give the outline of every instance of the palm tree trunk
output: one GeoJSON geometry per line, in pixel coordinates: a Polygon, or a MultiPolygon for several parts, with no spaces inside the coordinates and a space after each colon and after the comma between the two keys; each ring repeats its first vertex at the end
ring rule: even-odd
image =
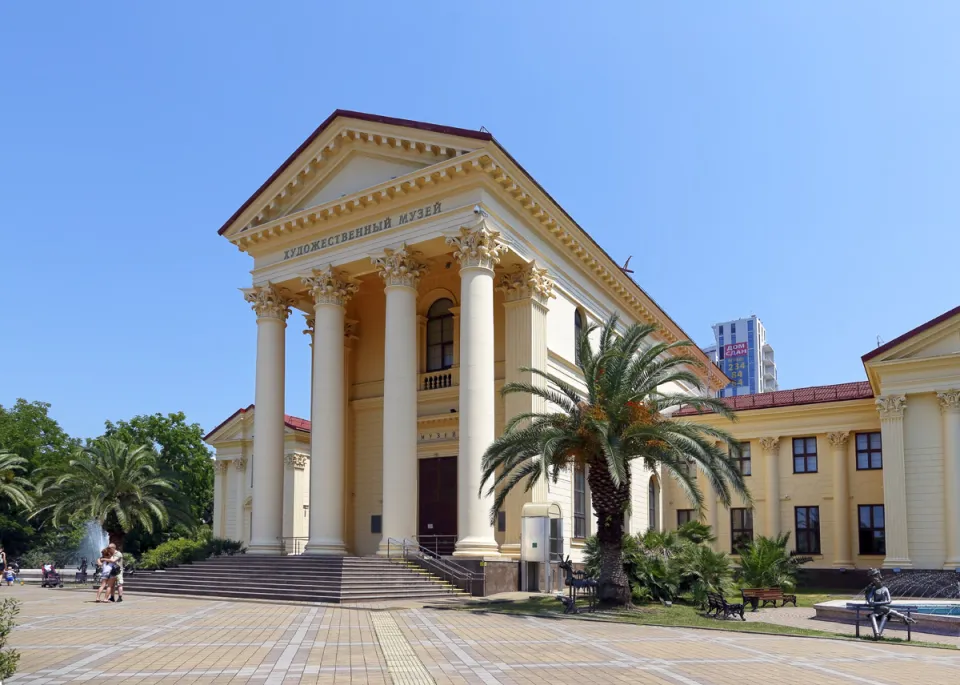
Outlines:
{"type": "Polygon", "coordinates": [[[108,530],[109,543],[117,545],[116,546],[119,552],[123,550],[123,544],[126,534],[122,529],[117,530],[108,530]]]}
{"type": "Polygon", "coordinates": [[[630,483],[621,483],[619,488],[614,485],[604,464],[598,464],[588,470],[588,478],[591,490],[591,497],[597,520],[597,535],[601,564],[598,582],[598,598],[600,602],[608,605],[625,606],[631,603],[631,590],[629,580],[624,569],[622,551],[624,515],[629,501],[630,483]]]}

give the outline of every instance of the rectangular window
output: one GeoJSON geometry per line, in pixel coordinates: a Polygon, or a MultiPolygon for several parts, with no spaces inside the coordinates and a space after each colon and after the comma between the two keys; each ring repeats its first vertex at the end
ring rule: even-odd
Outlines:
{"type": "Polygon", "coordinates": [[[682,509],[677,511],[677,524],[678,528],[693,520],[697,520],[695,516],[695,509],[682,509]]]}
{"type": "Polygon", "coordinates": [[[796,551],[802,554],[821,554],[819,509],[817,505],[806,507],[795,507],[796,551]]]}
{"type": "Polygon", "coordinates": [[[793,451],[794,473],[815,473],[818,471],[817,458],[817,440],[815,437],[793,438],[793,451]]]}
{"type": "Polygon", "coordinates": [[[586,480],[584,467],[578,466],[574,468],[574,500],[573,504],[574,532],[574,538],[587,538],[586,525],[586,480]]]}
{"type": "Polygon", "coordinates": [[[499,511],[497,519],[497,528],[498,532],[505,532],[506,528],[506,511],[499,511]]]}
{"type": "Polygon", "coordinates": [[[875,470],[882,469],[882,453],[881,432],[872,432],[868,433],[856,433],[856,448],[857,470],[875,470]]]}
{"type": "Polygon", "coordinates": [[[731,518],[731,553],[738,554],[741,547],[753,541],[753,514],[752,509],[746,508],[733,508],[730,510],[731,518]]]}
{"type": "Polygon", "coordinates": [[[730,329],[731,335],[735,335],[736,333],[736,323],[731,323],[730,329]]]}
{"type": "Polygon", "coordinates": [[[723,336],[724,334],[724,327],[725,326],[721,325],[719,327],[719,336],[723,336]]]}
{"type": "Polygon", "coordinates": [[[750,442],[740,442],[737,447],[732,449],[732,456],[738,463],[740,473],[744,476],[749,476],[752,472],[752,467],[750,446],[750,442]]]}
{"type": "Polygon", "coordinates": [[[885,520],[884,505],[858,505],[859,535],[859,554],[864,555],[885,555],[885,520]]]}
{"type": "Polygon", "coordinates": [[[382,515],[371,515],[370,524],[370,530],[371,534],[382,534],[382,515]]]}

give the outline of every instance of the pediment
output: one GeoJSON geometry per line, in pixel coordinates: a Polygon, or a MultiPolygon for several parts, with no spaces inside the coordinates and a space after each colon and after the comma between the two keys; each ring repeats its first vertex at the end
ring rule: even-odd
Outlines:
{"type": "Polygon", "coordinates": [[[304,210],[372,187],[428,166],[426,163],[402,158],[394,158],[351,152],[328,174],[303,193],[304,197],[291,207],[288,213],[304,210]]]}
{"type": "Polygon", "coordinates": [[[927,359],[960,354],[960,307],[901,336],[864,357],[865,361],[871,363],[927,359]]]}

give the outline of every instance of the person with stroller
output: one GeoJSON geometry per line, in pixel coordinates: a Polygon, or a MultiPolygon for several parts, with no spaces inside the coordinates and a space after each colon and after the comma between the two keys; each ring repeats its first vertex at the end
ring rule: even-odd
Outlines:
{"type": "Polygon", "coordinates": [[[100,598],[107,596],[109,589],[109,594],[113,593],[117,575],[119,575],[119,567],[115,565],[112,560],[113,556],[113,551],[108,547],[102,550],[99,562],[101,566],[101,584],[97,591],[96,602],[101,604],[107,600],[100,598]]]}
{"type": "Polygon", "coordinates": [[[115,574],[110,591],[109,601],[114,603],[114,589],[116,589],[117,598],[116,601],[123,602],[123,555],[117,548],[116,544],[112,543],[108,545],[107,550],[111,552],[110,559],[110,563],[114,564],[115,574]]]}

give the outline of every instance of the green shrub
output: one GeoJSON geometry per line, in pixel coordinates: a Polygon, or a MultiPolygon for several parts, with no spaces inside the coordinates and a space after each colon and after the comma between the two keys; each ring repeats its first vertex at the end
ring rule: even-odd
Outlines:
{"type": "Polygon", "coordinates": [[[731,590],[731,567],[729,558],[725,552],[716,552],[705,544],[688,545],[677,560],[681,577],[681,583],[683,590],[689,592],[697,605],[702,607],[706,606],[707,594],[713,592],[723,595],[731,590]]]}
{"type": "Polygon", "coordinates": [[[211,556],[219,556],[223,554],[231,555],[245,552],[242,542],[221,538],[215,538],[209,537],[201,532],[199,539],[178,538],[165,542],[143,554],[138,567],[147,570],[158,570],[207,559],[211,556]]]}
{"type": "Polygon", "coordinates": [[[219,556],[223,555],[232,556],[235,554],[245,552],[242,542],[229,539],[212,537],[208,543],[209,552],[213,556],[219,556]]]}
{"type": "Polygon", "coordinates": [[[0,602],[0,683],[4,679],[9,678],[14,675],[21,655],[13,649],[5,649],[7,639],[15,624],[15,619],[20,610],[20,602],[12,598],[8,598],[0,602]]]}
{"type": "Polygon", "coordinates": [[[796,576],[800,565],[812,561],[811,557],[791,555],[787,549],[790,533],[785,533],[773,538],[759,536],[740,549],[740,564],[738,579],[744,587],[761,588],[779,587],[787,591],[794,590],[796,583],[796,576]]]}

